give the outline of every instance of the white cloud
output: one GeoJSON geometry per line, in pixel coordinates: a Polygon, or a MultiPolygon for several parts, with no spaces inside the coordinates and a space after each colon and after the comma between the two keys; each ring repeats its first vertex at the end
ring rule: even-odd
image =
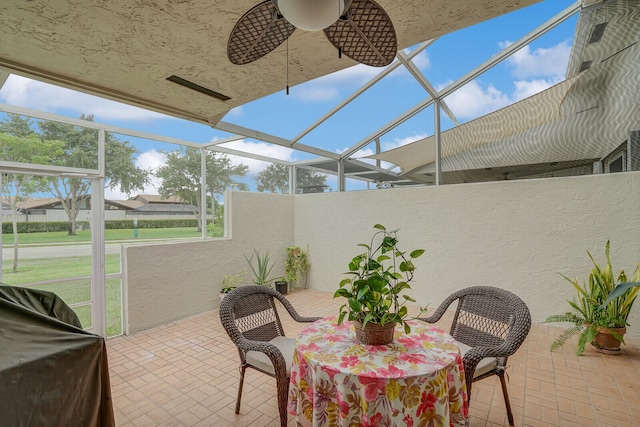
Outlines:
{"type": "MultiPolygon", "coordinates": [[[[507,62],[512,69],[512,73],[516,78],[523,79],[534,77],[543,77],[555,79],[559,76],[563,77],[566,73],[571,47],[566,40],[549,48],[538,48],[532,51],[529,45],[522,48],[508,58],[507,62]]],[[[507,42],[503,42],[502,46],[510,44],[507,42]]]]}
{"type": "Polygon", "coordinates": [[[65,109],[75,112],[78,118],[82,114],[96,116],[96,121],[115,120],[146,121],[170,117],[155,112],[112,101],[64,88],[33,80],[12,74],[7,80],[0,93],[0,100],[11,105],[51,112],[56,112],[60,109],[65,109]]]}
{"type": "Polygon", "coordinates": [[[421,134],[415,134],[401,138],[395,138],[391,141],[381,141],[382,151],[386,151],[415,142],[415,141],[426,138],[428,136],[425,132],[421,134]]]}
{"type": "MultiPolygon", "coordinates": [[[[532,51],[529,45],[522,48],[507,59],[513,75],[518,79],[513,81],[513,89],[511,93],[504,92],[492,85],[483,86],[480,80],[475,79],[447,97],[445,101],[457,118],[464,121],[477,118],[540,92],[564,80],[571,47],[566,42],[562,42],[549,48],[539,48],[532,51]]],[[[511,42],[501,42],[500,47],[507,47],[511,42]]],[[[451,83],[448,82],[439,86],[439,90],[451,83]]]]}
{"type": "Polygon", "coordinates": [[[458,119],[473,119],[481,116],[510,104],[512,102],[510,97],[493,86],[483,88],[477,80],[473,80],[444,99],[446,103],[458,119]]]}
{"type": "MultiPolygon", "coordinates": [[[[152,171],[149,182],[142,191],[139,191],[131,195],[133,196],[137,194],[158,194],[158,189],[162,180],[154,176],[155,171],[166,163],[166,156],[160,152],[154,149],[140,153],[140,154],[135,160],[136,167],[152,171]]],[[[129,199],[130,195],[124,194],[119,188],[115,189],[105,188],[105,198],[111,200],[124,200],[129,199]]]]}
{"type": "Polygon", "coordinates": [[[543,91],[552,86],[561,80],[556,81],[541,79],[526,81],[514,81],[515,91],[513,97],[514,101],[518,101],[543,91]]]}
{"type": "Polygon", "coordinates": [[[414,59],[413,57],[413,61],[418,68],[419,69],[424,72],[425,71],[429,68],[431,67],[431,62],[426,50],[424,50],[418,54],[414,59]]]}
{"type": "MultiPolygon", "coordinates": [[[[220,145],[223,147],[245,152],[252,153],[287,161],[294,161],[295,151],[289,148],[273,144],[248,140],[243,139],[220,145]]],[[[269,163],[249,158],[229,155],[234,164],[246,164],[249,168],[248,176],[255,176],[269,165],[269,163]]]]}

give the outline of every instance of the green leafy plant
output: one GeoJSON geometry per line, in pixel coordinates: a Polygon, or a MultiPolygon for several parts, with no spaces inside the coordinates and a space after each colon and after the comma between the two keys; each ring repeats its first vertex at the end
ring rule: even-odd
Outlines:
{"type": "Polygon", "coordinates": [[[230,292],[242,284],[244,280],[246,274],[246,270],[243,270],[234,275],[224,274],[222,281],[222,286],[220,292],[221,293],[225,294],[230,292]]]}
{"type": "MultiPolygon", "coordinates": [[[[572,284],[577,293],[576,297],[568,302],[572,310],[564,313],[548,317],[545,322],[554,322],[573,323],[570,327],[561,332],[551,345],[551,352],[564,345],[569,338],[578,335],[577,355],[582,354],[586,344],[593,341],[600,328],[621,328],[628,325],[627,320],[636,297],[640,290],[638,281],[640,277],[640,262],[637,266],[631,284],[623,269],[616,277],[613,272],[610,255],[610,242],[607,241],[605,249],[606,264],[603,268],[597,263],[589,251],[587,253],[594,266],[589,276],[588,283],[580,285],[577,278],[571,279],[566,276],[560,275],[572,284]]],[[[619,342],[624,343],[623,337],[611,329],[611,333],[619,342]]]]}
{"type": "Polygon", "coordinates": [[[264,255],[262,256],[255,248],[250,258],[245,255],[243,256],[249,265],[254,277],[252,282],[257,285],[270,287],[274,279],[269,278],[274,265],[270,260],[270,255],[268,249],[264,255]]]}
{"type": "Polygon", "coordinates": [[[307,251],[302,250],[299,246],[290,246],[286,248],[287,257],[286,260],[285,269],[288,283],[292,286],[296,283],[299,277],[303,277],[305,280],[305,289],[306,287],[307,274],[310,268],[310,264],[307,251]]]}
{"type": "Polygon", "coordinates": [[[343,297],[347,299],[347,303],[340,307],[338,321],[339,325],[346,319],[362,323],[364,328],[368,323],[383,325],[394,322],[403,324],[405,331],[410,333],[410,327],[406,322],[408,314],[407,303],[416,301],[404,292],[411,289],[410,283],[413,279],[415,268],[413,261],[424,253],[425,249],[415,249],[408,254],[398,248],[397,230],[387,231],[384,226],[377,224],[373,228],[377,230],[373,235],[370,244],[358,244],[367,250],[354,257],[349,263],[349,270],[346,274],[352,277],[341,280],[339,289],[334,293],[334,298],[343,297]]]}

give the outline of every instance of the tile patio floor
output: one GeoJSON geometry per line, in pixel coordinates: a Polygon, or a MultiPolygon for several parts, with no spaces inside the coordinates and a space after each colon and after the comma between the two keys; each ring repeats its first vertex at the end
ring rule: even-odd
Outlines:
{"type": "MultiPolygon", "coordinates": [[[[115,416],[118,427],[169,426],[279,426],[274,379],[252,370],[247,370],[240,415],[234,413],[238,381],[238,354],[222,327],[216,310],[130,336],[111,338],[107,342],[115,416]]],[[[630,340],[620,356],[603,356],[588,348],[580,358],[574,355],[575,346],[571,342],[558,352],[549,353],[549,346],[559,329],[553,326],[534,324],[525,342],[516,355],[509,359],[509,392],[517,426],[538,426],[615,427],[640,426],[640,339],[630,340]]],[[[472,390],[470,410],[472,427],[508,426],[498,377],[475,382],[472,390]]],[[[308,290],[297,290],[287,296],[301,316],[335,316],[342,301],[333,300],[330,293],[308,290]]],[[[292,321],[282,309],[281,316],[288,335],[295,337],[301,326],[292,321]]],[[[295,426],[295,418],[290,416],[288,426],[295,426]]],[[[448,324],[443,322],[439,325],[448,330],[448,324]]],[[[434,308],[439,302],[430,304],[434,308]]]]}

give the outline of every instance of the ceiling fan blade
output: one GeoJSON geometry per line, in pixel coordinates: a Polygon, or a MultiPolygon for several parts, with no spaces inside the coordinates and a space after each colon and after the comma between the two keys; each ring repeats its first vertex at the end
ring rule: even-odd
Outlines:
{"type": "Polygon", "coordinates": [[[243,65],[257,60],[273,50],[281,44],[295,31],[295,27],[278,14],[276,6],[272,0],[266,0],[251,9],[240,18],[234,27],[228,40],[227,53],[229,60],[236,65],[243,65]]]}
{"type": "Polygon", "coordinates": [[[390,64],[394,59],[397,52],[397,40],[392,21],[384,10],[374,0],[353,0],[347,14],[342,17],[334,24],[323,30],[329,41],[344,54],[358,62],[368,65],[380,67],[390,64]]]}

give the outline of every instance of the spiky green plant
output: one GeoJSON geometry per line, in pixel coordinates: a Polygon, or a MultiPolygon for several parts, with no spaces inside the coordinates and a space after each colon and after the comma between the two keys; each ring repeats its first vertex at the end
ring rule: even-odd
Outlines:
{"type": "MultiPolygon", "coordinates": [[[[628,325],[627,321],[631,308],[640,289],[638,282],[640,278],[640,262],[637,266],[631,284],[623,269],[617,276],[614,275],[610,256],[610,242],[607,241],[605,249],[606,264],[603,269],[595,260],[589,251],[586,251],[594,266],[590,274],[588,284],[580,285],[577,278],[571,279],[566,276],[560,275],[571,283],[578,295],[568,302],[572,310],[564,313],[548,317],[545,322],[553,322],[572,323],[572,326],[564,330],[553,342],[551,346],[551,351],[558,349],[571,337],[578,335],[578,343],[576,354],[579,355],[583,353],[586,343],[592,342],[598,332],[598,328],[620,328],[628,325]]],[[[615,331],[611,331],[612,335],[623,344],[624,338],[615,331]]]]}
{"type": "Polygon", "coordinates": [[[253,253],[249,259],[245,254],[244,256],[253,274],[253,283],[262,286],[272,287],[271,286],[273,279],[269,277],[274,265],[270,261],[270,255],[268,249],[263,256],[255,249],[254,249],[253,253]],[[255,263],[253,262],[255,257],[255,263]]]}

